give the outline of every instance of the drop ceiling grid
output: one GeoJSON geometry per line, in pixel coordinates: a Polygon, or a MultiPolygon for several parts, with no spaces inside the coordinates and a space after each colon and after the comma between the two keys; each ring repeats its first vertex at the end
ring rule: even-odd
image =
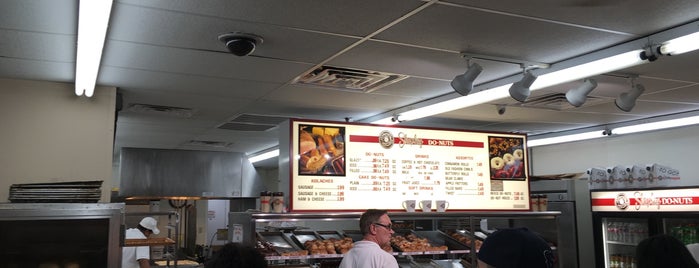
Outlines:
{"type": "Polygon", "coordinates": [[[473,53],[517,59],[550,63],[587,53],[592,50],[599,49],[630,40],[630,37],[587,29],[523,18],[483,12],[467,9],[435,5],[407,19],[375,37],[379,39],[456,51],[465,51],[473,53]],[[574,42],[577,47],[562,46],[574,42]]]}

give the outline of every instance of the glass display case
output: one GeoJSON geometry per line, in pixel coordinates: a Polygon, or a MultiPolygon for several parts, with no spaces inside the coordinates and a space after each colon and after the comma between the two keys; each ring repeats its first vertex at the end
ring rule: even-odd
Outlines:
{"type": "MultiPolygon", "coordinates": [[[[402,249],[394,246],[389,250],[398,260],[401,267],[477,267],[476,252],[489,233],[501,228],[526,227],[529,222],[545,222],[549,224],[539,224],[553,230],[529,229],[540,234],[555,248],[558,243],[558,218],[561,212],[555,211],[543,212],[389,212],[395,231],[394,237],[401,236],[406,237],[415,236],[428,242],[428,247],[412,249],[402,249]]],[[[356,241],[362,239],[358,221],[362,212],[316,213],[266,213],[232,212],[229,215],[229,241],[252,245],[262,251],[272,266],[287,267],[333,267],[338,264],[343,256],[342,248],[338,247],[333,252],[313,252],[305,247],[307,241],[321,241],[330,239],[356,241]]]]}

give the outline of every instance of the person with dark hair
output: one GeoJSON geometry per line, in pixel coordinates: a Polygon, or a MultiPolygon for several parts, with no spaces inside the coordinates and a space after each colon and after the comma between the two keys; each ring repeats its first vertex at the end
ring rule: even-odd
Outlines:
{"type": "MultiPolygon", "coordinates": [[[[122,252],[122,268],[150,268],[150,246],[138,246],[136,247],[123,247],[122,252]]],[[[151,217],[144,217],[136,228],[130,228],[125,231],[125,239],[147,239],[150,235],[155,234],[155,235],[159,234],[159,230],[157,227],[157,221],[151,217]]]]}
{"type": "Polygon", "coordinates": [[[205,264],[205,268],[264,268],[268,267],[264,256],[256,249],[250,246],[246,246],[236,243],[227,243],[218,251],[214,255],[211,260],[207,261],[205,264]]]}
{"type": "Polygon", "coordinates": [[[363,239],[354,243],[353,247],[345,255],[338,268],[399,268],[398,263],[394,256],[382,249],[385,248],[390,248],[390,240],[393,233],[392,224],[386,210],[369,209],[360,216],[360,229],[363,235],[363,239]]]}
{"type": "Polygon", "coordinates": [[[663,268],[668,267],[697,268],[699,265],[685,245],[678,239],[670,235],[665,234],[661,234],[646,238],[639,243],[636,248],[636,268],[663,268]]]}
{"type": "Polygon", "coordinates": [[[555,261],[552,249],[546,241],[538,235],[530,231],[526,228],[515,228],[511,229],[500,229],[487,236],[479,250],[478,255],[478,268],[553,268],[555,261]]]}

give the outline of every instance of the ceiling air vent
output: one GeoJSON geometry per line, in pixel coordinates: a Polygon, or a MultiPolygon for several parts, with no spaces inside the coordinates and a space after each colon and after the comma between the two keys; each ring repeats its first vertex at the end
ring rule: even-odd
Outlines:
{"type": "Polygon", "coordinates": [[[135,112],[144,113],[165,115],[184,118],[190,118],[194,115],[194,110],[190,108],[175,107],[169,106],[165,106],[146,104],[130,104],[127,110],[135,112]]]}
{"type": "Polygon", "coordinates": [[[273,116],[262,115],[248,114],[242,114],[223,124],[217,128],[221,129],[241,131],[265,131],[273,128],[277,126],[281,123],[288,119],[287,117],[273,116]]]}
{"type": "Polygon", "coordinates": [[[228,148],[230,147],[234,144],[230,142],[213,141],[197,140],[191,140],[187,142],[183,145],[194,146],[208,147],[217,148],[228,148]]]}
{"type": "MultiPolygon", "coordinates": [[[[560,111],[578,108],[570,104],[567,100],[564,93],[552,93],[554,94],[545,95],[534,98],[531,98],[524,102],[512,105],[510,106],[518,106],[528,108],[544,109],[560,111]]],[[[599,104],[600,103],[608,102],[611,100],[596,97],[592,96],[588,96],[586,101],[582,107],[599,104]]]]}
{"type": "Polygon", "coordinates": [[[355,91],[368,93],[385,86],[407,78],[409,76],[379,72],[326,66],[322,66],[297,78],[294,83],[301,84],[307,84],[337,89],[355,91]]]}

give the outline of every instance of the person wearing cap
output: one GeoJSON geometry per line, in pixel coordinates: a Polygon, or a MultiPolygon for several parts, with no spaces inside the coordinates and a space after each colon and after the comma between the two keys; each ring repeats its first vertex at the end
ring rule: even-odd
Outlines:
{"type": "Polygon", "coordinates": [[[360,229],[363,234],[363,240],[355,242],[352,248],[344,256],[338,268],[399,268],[398,263],[394,256],[382,249],[390,246],[390,240],[393,233],[392,224],[386,210],[369,209],[360,216],[360,229]]]}
{"type": "MultiPolygon", "coordinates": [[[[150,268],[150,246],[138,246],[136,247],[123,247],[122,256],[122,268],[150,268]]],[[[136,228],[130,228],[125,231],[125,239],[146,239],[153,234],[159,234],[159,230],[157,227],[157,221],[151,217],[144,217],[136,228]]]]}
{"type": "Polygon", "coordinates": [[[478,255],[478,268],[553,268],[555,260],[552,249],[545,240],[538,235],[525,228],[514,228],[512,229],[500,229],[487,236],[479,250],[478,255]]]}

